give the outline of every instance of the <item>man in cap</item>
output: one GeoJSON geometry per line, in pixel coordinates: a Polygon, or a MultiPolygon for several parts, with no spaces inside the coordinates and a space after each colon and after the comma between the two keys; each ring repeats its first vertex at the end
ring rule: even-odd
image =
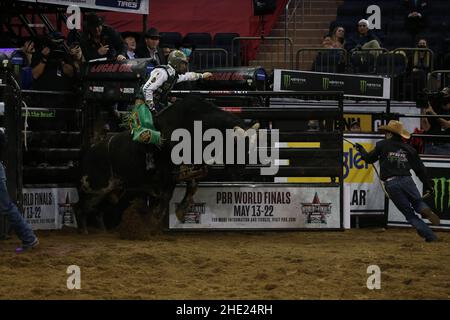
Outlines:
{"type": "Polygon", "coordinates": [[[369,23],[367,19],[362,19],[358,22],[357,29],[357,34],[346,41],[345,49],[348,51],[355,49],[381,49],[381,43],[380,39],[369,30],[369,23]]]}
{"type": "Polygon", "coordinates": [[[155,66],[160,65],[164,65],[168,63],[161,48],[159,47],[160,39],[161,38],[158,29],[151,27],[144,35],[145,41],[145,45],[139,48],[137,51],[138,56],[142,58],[150,58],[155,66]]]}
{"type": "Polygon", "coordinates": [[[161,65],[156,67],[150,74],[149,78],[140,91],[136,99],[135,106],[130,116],[129,123],[132,135],[134,140],[142,143],[159,145],[162,143],[160,132],[155,129],[153,122],[152,112],[156,112],[169,105],[168,96],[174,85],[177,83],[185,81],[194,81],[205,78],[209,78],[212,74],[208,72],[204,73],[187,72],[188,66],[188,60],[184,53],[178,50],[174,50],[169,55],[167,65],[161,65]]]}
{"type": "Polygon", "coordinates": [[[402,122],[391,120],[388,125],[380,126],[379,131],[384,132],[387,139],[377,142],[374,150],[368,152],[359,144],[355,145],[356,149],[360,152],[363,159],[370,164],[380,160],[380,178],[383,182],[387,193],[394,204],[405,217],[408,222],[416,229],[418,234],[428,242],[436,241],[437,237],[423,220],[416,216],[415,212],[420,213],[422,217],[430,220],[433,225],[437,225],[441,222],[439,218],[424,201],[411,177],[410,171],[412,168],[422,182],[425,190],[424,194],[431,194],[435,191],[426,175],[426,170],[415,149],[408,144],[404,143],[402,139],[409,139],[411,135],[408,131],[404,130],[402,122]]]}
{"type": "Polygon", "coordinates": [[[113,59],[121,61],[126,59],[126,47],[119,33],[111,27],[103,24],[103,19],[95,14],[86,15],[83,33],[81,37],[80,43],[83,54],[87,61],[102,58],[113,59]]]}

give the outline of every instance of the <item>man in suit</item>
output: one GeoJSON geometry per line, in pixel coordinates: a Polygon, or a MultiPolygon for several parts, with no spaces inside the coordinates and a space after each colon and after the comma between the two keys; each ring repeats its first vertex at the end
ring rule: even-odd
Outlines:
{"type": "Polygon", "coordinates": [[[155,66],[162,65],[167,65],[167,59],[164,54],[162,50],[159,46],[160,38],[161,38],[159,32],[156,28],[150,28],[144,35],[145,40],[145,44],[137,50],[137,55],[141,58],[150,58],[155,66]]]}

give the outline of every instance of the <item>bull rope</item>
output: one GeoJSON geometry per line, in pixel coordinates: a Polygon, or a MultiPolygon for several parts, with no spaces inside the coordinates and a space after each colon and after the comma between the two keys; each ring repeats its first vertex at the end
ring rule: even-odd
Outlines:
{"type": "MultiPolygon", "coordinates": [[[[114,135],[113,135],[109,138],[107,146],[107,152],[109,158],[110,155],[110,146],[112,139],[116,136],[114,135]]],[[[109,160],[110,164],[110,168],[111,178],[114,178],[114,173],[111,160],[109,160]]]]}

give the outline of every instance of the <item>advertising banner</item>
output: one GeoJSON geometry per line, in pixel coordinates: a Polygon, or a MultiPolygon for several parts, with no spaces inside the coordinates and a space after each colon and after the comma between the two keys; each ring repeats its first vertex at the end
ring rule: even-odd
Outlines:
{"type": "MultiPolygon", "coordinates": [[[[434,190],[434,195],[424,200],[440,218],[442,223],[438,226],[433,226],[433,228],[440,229],[450,229],[450,159],[426,156],[421,157],[427,171],[427,176],[431,179],[434,190]]],[[[402,214],[394,205],[390,200],[389,207],[389,217],[388,221],[389,225],[398,226],[410,226],[402,214]]],[[[413,174],[413,178],[420,192],[423,194],[423,186],[419,179],[413,174]]]]}
{"type": "Polygon", "coordinates": [[[345,97],[377,98],[390,99],[390,78],[378,76],[374,76],[328,73],[275,69],[274,72],[274,91],[343,91],[345,97]]]}
{"type": "Polygon", "coordinates": [[[149,0],[18,0],[27,2],[38,3],[52,4],[64,6],[69,6],[74,5],[83,8],[87,8],[99,10],[110,11],[116,11],[126,13],[149,14],[149,0]]]}
{"type": "Polygon", "coordinates": [[[76,221],[73,208],[73,204],[78,202],[78,194],[76,188],[23,188],[23,213],[24,217],[31,225],[34,230],[42,230],[61,229],[63,225],[70,227],[76,227],[76,221]]]}
{"type": "Polygon", "coordinates": [[[169,229],[298,229],[302,228],[309,229],[335,229],[342,228],[340,197],[339,187],[302,185],[267,184],[263,185],[237,184],[201,184],[194,196],[195,203],[190,209],[182,221],[177,218],[175,212],[184,195],[185,186],[178,186],[175,191],[170,204],[169,229]]]}
{"type": "MultiPolygon", "coordinates": [[[[385,196],[380,184],[379,180],[372,165],[366,163],[362,158],[360,152],[357,151],[351,143],[344,141],[344,168],[343,172],[344,182],[344,187],[349,189],[350,197],[350,214],[384,214],[385,207],[384,202],[385,196]]],[[[374,149],[376,142],[382,139],[382,135],[345,135],[344,137],[353,143],[359,143],[368,151],[374,149]]],[[[379,172],[379,165],[377,161],[374,165],[379,172]]]]}

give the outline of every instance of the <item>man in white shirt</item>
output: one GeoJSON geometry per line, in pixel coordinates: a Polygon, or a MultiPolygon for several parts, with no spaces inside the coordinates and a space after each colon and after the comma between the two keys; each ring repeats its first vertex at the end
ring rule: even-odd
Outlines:
{"type": "Polygon", "coordinates": [[[174,85],[177,83],[185,81],[194,81],[205,78],[209,78],[213,75],[208,72],[204,73],[188,72],[188,60],[184,53],[178,50],[174,50],[169,54],[168,61],[168,65],[162,65],[158,66],[153,70],[137,96],[134,109],[132,111],[129,122],[133,140],[143,143],[161,145],[161,133],[154,128],[152,112],[156,112],[169,105],[168,96],[174,85]]]}

